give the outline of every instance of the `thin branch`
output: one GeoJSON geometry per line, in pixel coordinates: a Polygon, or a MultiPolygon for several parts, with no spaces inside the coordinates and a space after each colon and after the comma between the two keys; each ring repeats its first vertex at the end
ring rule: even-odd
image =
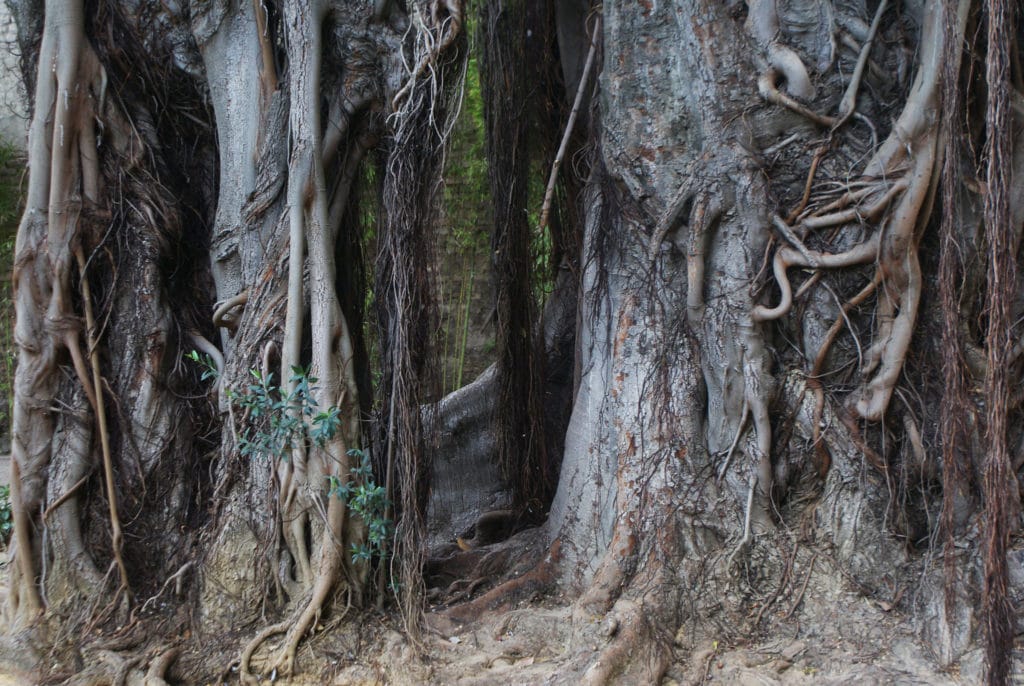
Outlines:
{"type": "Polygon", "coordinates": [[[539,224],[541,232],[547,227],[555,187],[559,170],[564,158],[587,87],[591,70],[595,59],[598,43],[598,35],[601,29],[601,16],[597,15],[590,37],[590,45],[587,57],[576,93],[573,106],[554,162],[552,167],[544,197],[539,224]]]}

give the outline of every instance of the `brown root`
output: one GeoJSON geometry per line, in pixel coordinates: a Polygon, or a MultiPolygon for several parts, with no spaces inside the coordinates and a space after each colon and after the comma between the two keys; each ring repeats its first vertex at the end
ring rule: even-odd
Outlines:
{"type": "Polygon", "coordinates": [[[501,584],[474,600],[451,608],[442,613],[433,615],[434,621],[464,623],[476,621],[486,613],[505,611],[511,609],[517,604],[543,594],[552,589],[556,581],[557,565],[561,558],[561,542],[557,539],[550,547],[545,557],[530,570],[501,584]]]}
{"type": "Polygon", "coordinates": [[[168,686],[165,676],[168,669],[180,653],[180,648],[175,646],[162,651],[158,656],[151,661],[143,682],[143,686],[168,686]]]}
{"type": "Polygon", "coordinates": [[[672,653],[664,629],[657,627],[644,603],[620,599],[612,611],[615,621],[607,626],[615,628],[610,643],[604,647],[582,676],[581,683],[591,686],[618,683],[658,683],[671,661],[672,653]]]}

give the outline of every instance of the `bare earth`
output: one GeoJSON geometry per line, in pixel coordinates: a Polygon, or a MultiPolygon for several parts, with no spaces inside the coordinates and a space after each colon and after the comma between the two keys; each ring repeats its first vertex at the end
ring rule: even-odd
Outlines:
{"type": "MultiPolygon", "coordinates": [[[[830,562],[809,552],[797,569],[801,583],[785,595],[739,603],[740,613],[723,611],[677,630],[673,662],[661,683],[665,686],[711,684],[765,685],[914,684],[980,684],[983,677],[982,652],[976,648],[950,669],[940,670],[928,649],[911,630],[907,610],[915,601],[913,588],[897,594],[892,603],[865,597],[833,569],[830,562]],[[752,629],[760,612],[760,630],[752,629]],[[763,611],[760,602],[771,601],[763,611]]],[[[277,678],[273,683],[299,686],[391,684],[405,686],[428,684],[469,686],[577,683],[604,645],[615,638],[606,618],[578,617],[557,598],[548,598],[503,615],[485,617],[471,626],[454,625],[439,616],[428,614],[429,630],[419,655],[385,616],[348,618],[337,627],[308,639],[300,650],[297,667],[302,673],[294,679],[277,678]]],[[[26,674],[26,651],[16,649],[7,637],[0,648],[0,686],[27,685],[35,681],[26,674]]],[[[144,686],[143,671],[131,670],[125,684],[144,686]]],[[[172,683],[191,684],[204,683],[172,670],[172,683]]],[[[736,605],[725,600],[735,589],[722,588],[723,605],[736,605]]],[[[3,458],[0,463],[5,484],[9,462],[3,458]]],[[[6,577],[6,556],[0,554],[0,569],[6,577]]],[[[252,667],[257,668],[261,657],[258,653],[252,667]]]]}
{"type": "MultiPolygon", "coordinates": [[[[748,617],[733,626],[720,617],[704,622],[702,632],[690,634],[686,626],[679,628],[674,647],[675,660],[662,682],[664,686],[711,683],[749,685],[846,684],[975,684],[983,682],[982,651],[975,649],[950,669],[940,670],[926,647],[909,629],[908,616],[885,602],[865,598],[836,577],[828,565],[819,561],[806,584],[802,598],[781,598],[764,614],[761,632],[744,630],[760,609],[752,603],[748,617]]],[[[569,608],[540,604],[461,628],[454,626],[426,636],[426,656],[421,660],[398,632],[387,629],[358,663],[337,657],[355,655],[329,636],[312,640],[304,653],[310,670],[305,677],[286,683],[310,685],[419,684],[524,686],[538,684],[578,683],[581,679],[579,666],[591,663],[608,638],[603,637],[603,620],[573,617],[569,608]],[[333,666],[323,657],[336,655],[333,666]]],[[[914,602],[908,590],[904,602],[914,602]]]]}

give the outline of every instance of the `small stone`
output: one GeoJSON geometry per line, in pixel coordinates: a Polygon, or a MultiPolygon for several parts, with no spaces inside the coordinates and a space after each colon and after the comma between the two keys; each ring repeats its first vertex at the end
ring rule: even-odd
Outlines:
{"type": "Polygon", "coordinates": [[[794,641],[781,651],[782,658],[790,662],[791,662],[799,655],[806,650],[806,644],[802,641],[794,641]]]}

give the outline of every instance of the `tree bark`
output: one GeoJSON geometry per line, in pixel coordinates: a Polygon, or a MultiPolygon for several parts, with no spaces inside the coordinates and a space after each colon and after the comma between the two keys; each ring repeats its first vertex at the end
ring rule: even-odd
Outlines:
{"type": "Polygon", "coordinates": [[[684,620],[718,611],[708,585],[775,560],[795,521],[814,521],[814,540],[868,590],[901,573],[923,578],[919,621],[948,663],[968,647],[974,612],[983,610],[992,684],[1006,682],[1016,609],[1005,601],[1023,575],[1012,566],[1021,446],[1021,288],[1015,274],[1024,224],[1022,20],[1005,2],[682,1],[677,3],[485,2],[478,22],[495,232],[497,365],[471,385],[434,404],[431,245],[438,220],[439,180],[466,56],[467,7],[457,0],[359,3],[342,0],[185,3],[24,0],[16,13],[34,99],[26,209],[18,234],[14,278],[18,356],[13,427],[10,625],[42,636],[47,622],[60,626],[68,666],[80,658],[65,637],[98,628],[150,658],[154,678],[163,678],[178,647],[156,650],[155,635],[194,631],[180,658],[207,675],[202,647],[231,633],[241,680],[294,672],[299,644],[322,623],[371,597],[397,599],[405,631],[417,642],[426,581],[462,573],[498,545],[496,558],[522,574],[449,612],[466,620],[552,585],[568,594],[581,636],[599,615],[615,626],[596,657],[570,650],[562,673],[588,682],[657,682],[671,658],[671,641],[684,620]],[[388,539],[370,563],[358,559],[372,523],[344,498],[371,484],[383,486],[388,539]],[[267,435],[278,421],[303,428],[273,452],[252,454],[253,436],[267,435]],[[559,267],[544,307],[532,300],[543,277],[536,253],[545,242],[559,267]],[[318,411],[338,417],[336,431],[311,439],[318,411]],[[273,410],[245,402],[256,378],[273,410]],[[150,614],[158,600],[177,609],[165,626],[150,614]],[[942,539],[944,572],[923,570],[942,539]],[[308,381],[310,409],[287,403],[308,381]],[[985,58],[989,86],[969,77],[985,58]],[[371,454],[372,475],[349,451],[371,454]],[[211,369],[182,360],[193,350],[211,369]]]}

